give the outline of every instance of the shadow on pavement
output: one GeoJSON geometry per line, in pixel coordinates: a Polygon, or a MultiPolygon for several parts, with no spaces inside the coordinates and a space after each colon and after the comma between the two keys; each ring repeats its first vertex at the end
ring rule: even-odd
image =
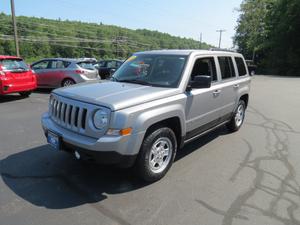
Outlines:
{"type": "MultiPolygon", "coordinates": [[[[130,169],[120,169],[113,167],[86,163],[78,161],[67,153],[54,151],[49,145],[44,145],[11,155],[0,161],[0,170],[1,176],[6,185],[18,195],[32,204],[52,209],[60,209],[78,206],[83,204],[99,202],[107,198],[107,194],[125,193],[142,188],[147,184],[136,178],[134,172],[130,169]]],[[[205,145],[220,135],[224,134],[226,129],[221,128],[188,145],[177,154],[176,161],[181,159],[191,153],[205,145]]]]}
{"type": "Polygon", "coordinates": [[[114,194],[128,192],[143,187],[145,184],[140,181],[128,170],[121,169],[93,164],[89,164],[77,161],[68,154],[63,152],[55,152],[47,144],[39,147],[30,149],[10,156],[0,161],[0,170],[2,178],[6,185],[18,195],[32,204],[52,209],[60,209],[78,206],[87,203],[93,203],[101,201],[107,198],[106,194],[114,194]]]}
{"type": "Polygon", "coordinates": [[[9,94],[7,95],[0,95],[0,103],[10,102],[13,101],[25,99],[26,97],[21,96],[18,94],[9,94]]]}
{"type": "Polygon", "coordinates": [[[53,90],[55,89],[45,88],[39,88],[35,90],[34,89],[34,93],[45,94],[50,94],[52,91],[53,90]]]}

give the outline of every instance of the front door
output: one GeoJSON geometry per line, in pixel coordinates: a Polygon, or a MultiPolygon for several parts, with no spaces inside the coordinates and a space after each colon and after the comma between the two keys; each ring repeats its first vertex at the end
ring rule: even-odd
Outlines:
{"type": "Polygon", "coordinates": [[[216,65],[214,57],[204,57],[196,59],[190,79],[193,80],[194,77],[200,75],[208,75],[212,77],[212,85],[210,88],[194,89],[186,93],[187,97],[186,108],[186,120],[187,134],[186,138],[188,139],[214,126],[219,122],[221,102],[218,78],[216,70],[216,65]]]}

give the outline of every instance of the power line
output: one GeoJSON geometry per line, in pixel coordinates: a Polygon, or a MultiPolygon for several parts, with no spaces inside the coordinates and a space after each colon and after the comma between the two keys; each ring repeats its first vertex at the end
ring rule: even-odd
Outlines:
{"type": "MultiPolygon", "coordinates": [[[[86,47],[74,45],[68,45],[55,43],[51,43],[51,45],[58,46],[69,47],[73,48],[77,48],[93,50],[100,50],[108,52],[114,52],[116,51],[110,50],[109,50],[101,48],[86,47]]],[[[43,41],[37,40],[33,40],[20,38],[19,41],[22,42],[39,43],[44,43],[43,41]]],[[[0,36],[0,40],[11,41],[15,40],[12,38],[1,38],[0,36]]]]}
{"type": "MultiPolygon", "coordinates": [[[[64,42],[77,42],[96,43],[113,43],[115,39],[109,40],[90,39],[82,38],[80,38],[72,36],[68,36],[55,34],[44,31],[39,31],[33,30],[26,28],[19,27],[19,31],[20,30],[24,32],[31,32],[46,35],[52,36],[63,37],[67,39],[48,39],[51,41],[55,41],[53,40],[64,42]]],[[[125,36],[118,36],[118,38],[122,39],[126,39],[126,45],[132,47],[146,46],[150,46],[149,44],[141,43],[131,40],[127,39],[129,38],[125,36]]],[[[8,25],[4,24],[0,25],[3,27],[9,27],[8,25]]],[[[118,43],[121,44],[125,44],[122,42],[118,43]]]]}

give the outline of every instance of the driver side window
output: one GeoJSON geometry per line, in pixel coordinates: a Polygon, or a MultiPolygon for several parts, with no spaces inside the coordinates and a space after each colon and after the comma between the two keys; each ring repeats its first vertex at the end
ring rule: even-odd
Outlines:
{"type": "Polygon", "coordinates": [[[49,67],[49,61],[42,61],[40,62],[39,62],[32,66],[32,68],[36,70],[41,69],[48,69],[49,67]]]}
{"type": "Polygon", "coordinates": [[[217,81],[217,74],[216,70],[215,61],[213,57],[206,57],[208,58],[203,58],[197,59],[194,65],[191,76],[191,80],[195,80],[194,79],[195,76],[204,75],[211,76],[213,82],[217,81]]]}

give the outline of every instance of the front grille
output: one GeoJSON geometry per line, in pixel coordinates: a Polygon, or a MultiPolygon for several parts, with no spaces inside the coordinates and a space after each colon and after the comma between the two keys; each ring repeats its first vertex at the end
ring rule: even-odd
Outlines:
{"type": "Polygon", "coordinates": [[[63,128],[83,135],[91,138],[98,139],[106,133],[106,129],[99,130],[94,127],[92,120],[94,113],[101,107],[103,110],[103,107],[97,105],[84,102],[65,97],[52,93],[50,98],[49,107],[49,115],[52,121],[63,128]]]}
{"type": "Polygon", "coordinates": [[[68,128],[77,131],[81,133],[86,129],[87,123],[87,115],[88,109],[84,107],[77,105],[71,104],[63,101],[63,100],[56,98],[52,97],[54,98],[51,98],[49,112],[52,119],[53,120],[60,125],[66,128],[68,128]]]}

